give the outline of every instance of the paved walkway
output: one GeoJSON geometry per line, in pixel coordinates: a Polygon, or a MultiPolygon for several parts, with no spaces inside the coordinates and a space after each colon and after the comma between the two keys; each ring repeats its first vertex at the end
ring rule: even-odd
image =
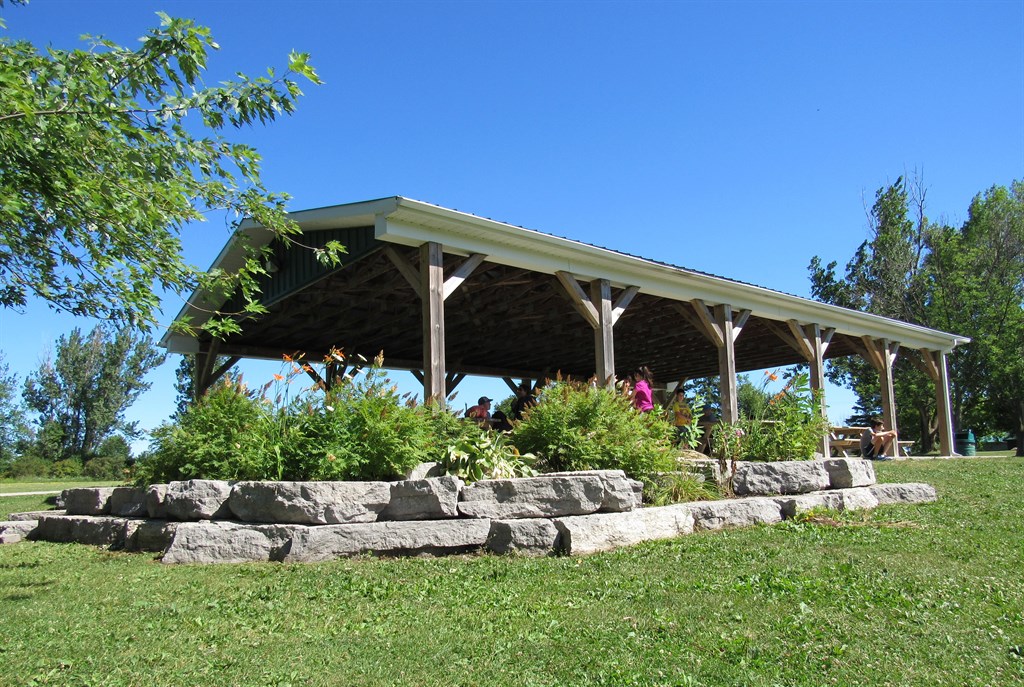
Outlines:
{"type": "Polygon", "coordinates": [[[39,491],[17,492],[12,492],[8,493],[4,492],[0,492],[0,497],[26,496],[39,495],[45,495],[60,494],[62,490],[51,490],[49,491],[39,491]]]}

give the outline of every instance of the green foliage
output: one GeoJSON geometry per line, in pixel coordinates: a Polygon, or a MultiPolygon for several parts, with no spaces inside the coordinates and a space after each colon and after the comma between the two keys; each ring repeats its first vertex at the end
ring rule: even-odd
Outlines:
{"type": "MultiPolygon", "coordinates": [[[[201,285],[212,293],[241,291],[246,312],[255,313],[256,276],[265,273],[259,250],[253,250],[238,273],[201,273],[182,259],[180,233],[188,223],[202,221],[210,210],[226,210],[236,217],[247,217],[275,232],[286,245],[297,229],[284,215],[286,196],[268,192],[261,179],[260,157],[253,148],[226,140],[224,129],[267,123],[293,112],[301,92],[295,78],[321,83],[305,54],[291,53],[286,72],[253,78],[240,74],[229,80],[204,79],[209,51],[218,48],[207,28],[160,13],[161,27],[149,31],[132,50],[99,37],[88,37],[88,50],[38,49],[29,42],[0,39],[0,88],[4,95],[0,113],[0,192],[0,306],[20,307],[32,293],[61,310],[146,327],[154,323],[161,291],[184,292],[201,285]]],[[[233,320],[214,317],[207,328],[222,334],[238,328],[233,320]]],[[[340,246],[328,246],[317,254],[328,262],[336,261],[340,246]]]]}
{"type": "Polygon", "coordinates": [[[125,480],[128,474],[128,466],[124,457],[117,455],[99,455],[87,461],[83,467],[82,472],[84,476],[100,480],[125,480]]]}
{"type": "Polygon", "coordinates": [[[447,474],[458,476],[468,484],[484,479],[506,479],[520,477],[532,477],[538,474],[532,466],[537,458],[531,454],[520,454],[517,448],[509,443],[507,434],[477,429],[477,433],[462,438],[448,448],[446,458],[441,462],[447,474]]]}
{"type": "MultiPolygon", "coordinates": [[[[820,300],[972,337],[972,343],[956,348],[949,356],[954,426],[978,431],[1011,431],[1019,435],[1024,448],[1024,313],[1024,183],[1015,180],[1008,188],[995,186],[972,200],[967,221],[959,228],[930,222],[925,215],[924,190],[919,178],[908,185],[901,177],[896,183],[878,190],[870,218],[871,238],[863,243],[840,276],[833,261],[825,267],[817,256],[810,264],[812,295],[820,300]]],[[[918,439],[924,452],[932,449],[937,427],[933,385],[910,361],[911,351],[897,358],[895,375],[898,421],[902,438],[918,439]]],[[[880,398],[877,373],[866,361],[853,357],[829,361],[829,378],[856,391],[861,416],[880,414],[880,398]]]]}
{"type": "Polygon", "coordinates": [[[721,495],[716,485],[708,482],[702,477],[686,472],[670,472],[657,475],[644,485],[644,503],[653,506],[663,506],[678,503],[718,499],[721,495]]]}
{"type": "Polygon", "coordinates": [[[0,351],[0,470],[16,457],[19,448],[28,438],[30,434],[25,409],[21,401],[19,390],[19,382],[16,374],[11,373],[0,351]]]}
{"type": "Polygon", "coordinates": [[[343,381],[324,395],[310,389],[291,396],[291,390],[304,376],[302,361],[293,361],[286,375],[275,375],[276,381],[252,392],[241,381],[229,379],[214,386],[172,424],[164,424],[153,432],[152,452],[136,465],[136,480],[141,483],[197,478],[224,479],[322,480],[340,479],[370,480],[399,478],[418,463],[434,457],[440,460],[443,449],[430,439],[432,423],[440,423],[430,412],[406,401],[376,365],[367,369],[353,381],[343,381]]]}
{"type": "Polygon", "coordinates": [[[50,469],[49,476],[60,479],[82,476],[84,466],[82,460],[77,457],[73,457],[55,461],[50,469]]]}
{"type": "Polygon", "coordinates": [[[560,381],[542,390],[538,404],[525,413],[523,421],[517,424],[512,433],[512,442],[522,451],[536,455],[550,471],[601,469],[621,469],[635,479],[648,480],[651,474],[673,469],[671,454],[672,427],[660,412],[638,413],[628,398],[614,390],[591,387],[584,383],[560,381]]]}
{"type": "Polygon", "coordinates": [[[150,455],[138,463],[136,477],[141,484],[198,478],[221,479],[259,479],[267,477],[252,445],[264,412],[262,405],[252,396],[241,382],[226,378],[223,382],[216,384],[174,424],[164,424],[153,431],[150,455]]]}
{"type": "Polygon", "coordinates": [[[77,327],[67,336],[61,336],[57,343],[55,359],[47,358],[25,381],[24,397],[28,406],[38,414],[39,431],[36,454],[51,460],[77,458],[84,461],[96,455],[102,444],[117,433],[133,436],[137,433],[135,425],[124,420],[124,412],[151,384],[143,379],[149,371],[162,363],[165,357],[157,352],[151,339],[126,328],[115,330],[101,324],[85,336],[77,327]]]}
{"type": "Polygon", "coordinates": [[[770,372],[761,388],[764,399],[749,409],[740,422],[744,435],[741,442],[740,454],[743,459],[771,461],[812,459],[819,448],[822,437],[828,432],[829,426],[827,419],[820,413],[820,396],[810,389],[808,373],[802,372],[791,377],[782,390],[774,395],[769,396],[764,390],[768,381],[776,375],[770,372]]]}
{"type": "Polygon", "coordinates": [[[34,455],[26,454],[16,458],[7,465],[4,473],[6,477],[14,478],[35,477],[44,477],[49,476],[54,465],[52,461],[48,461],[34,455]]]}

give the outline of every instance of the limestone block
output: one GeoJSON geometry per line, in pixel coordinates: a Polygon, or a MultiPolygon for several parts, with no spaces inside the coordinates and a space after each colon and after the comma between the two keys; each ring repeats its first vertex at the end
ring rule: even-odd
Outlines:
{"type": "Polygon", "coordinates": [[[631,510],[641,507],[643,482],[628,478],[623,470],[588,470],[583,471],[546,473],[538,477],[542,478],[565,477],[569,478],[578,477],[591,477],[595,476],[599,478],[605,491],[599,512],[619,512],[631,510]]]}
{"type": "Polygon", "coordinates": [[[384,482],[273,482],[245,481],[236,483],[231,490],[229,504],[231,512],[243,521],[254,522],[307,524],[333,524],[377,521],[380,512],[391,502],[391,484],[384,482]]]}
{"type": "Polygon", "coordinates": [[[694,516],[687,503],[661,507],[654,507],[619,513],[603,513],[553,519],[560,535],[559,548],[569,555],[583,555],[635,544],[644,541],[673,538],[694,532],[694,516]]]}
{"type": "Polygon", "coordinates": [[[791,518],[797,514],[817,508],[823,508],[836,511],[859,510],[870,510],[875,508],[880,504],[868,487],[858,487],[848,489],[840,489],[790,496],[782,496],[773,498],[780,506],[784,518],[791,518]]]}
{"type": "Polygon", "coordinates": [[[744,462],[737,465],[732,484],[735,494],[739,496],[783,495],[805,493],[826,489],[829,485],[829,476],[822,461],[781,461],[777,462],[744,462]]]}
{"type": "Polygon", "coordinates": [[[284,557],[284,562],[317,562],[365,553],[388,556],[411,555],[441,555],[467,553],[479,550],[485,545],[490,529],[490,521],[482,519],[451,519],[432,521],[394,521],[360,524],[331,525],[312,527],[301,527],[294,532],[291,545],[284,557]]]}
{"type": "Polygon", "coordinates": [[[869,486],[876,483],[874,466],[870,461],[859,459],[842,458],[823,460],[824,465],[829,477],[829,489],[842,489],[869,486]]]}
{"type": "Polygon", "coordinates": [[[9,520],[7,521],[0,521],[0,544],[16,543],[27,539],[37,528],[37,520],[9,520]]]}
{"type": "Polygon", "coordinates": [[[41,515],[65,515],[67,511],[61,510],[45,510],[41,511],[36,511],[13,513],[8,514],[8,520],[15,521],[34,520],[38,520],[41,515]]]}
{"type": "Polygon", "coordinates": [[[518,553],[523,555],[540,556],[552,554],[558,546],[559,532],[555,524],[550,520],[542,518],[532,518],[530,519],[500,520],[491,521],[490,532],[487,539],[487,549],[493,553],[502,554],[518,553]]]}
{"type": "Polygon", "coordinates": [[[88,488],[76,488],[64,490],[62,495],[67,513],[71,515],[101,515],[110,513],[110,499],[114,488],[110,487],[97,488],[92,487],[88,488]]]}
{"type": "Polygon", "coordinates": [[[284,557],[293,533],[301,525],[277,525],[241,523],[223,521],[178,523],[174,530],[171,541],[161,561],[168,564],[195,563],[233,563],[279,561],[284,557]]]}
{"type": "Polygon", "coordinates": [[[146,490],[138,487],[114,487],[110,497],[110,513],[115,516],[144,517],[148,515],[145,502],[146,490]]]}
{"type": "Polygon", "coordinates": [[[171,543],[176,528],[180,523],[173,521],[150,519],[130,519],[126,521],[125,540],[124,549],[129,551],[164,552],[171,543]]]}
{"type": "Polygon", "coordinates": [[[155,484],[147,487],[144,500],[147,513],[150,518],[167,519],[166,497],[168,490],[168,484],[155,484]]]}
{"type": "Polygon", "coordinates": [[[231,513],[228,503],[231,492],[231,482],[219,480],[200,480],[195,480],[169,482],[164,501],[167,518],[185,521],[219,519],[231,517],[231,513]]]}
{"type": "Polygon", "coordinates": [[[897,504],[911,504],[937,501],[937,493],[933,486],[922,483],[903,483],[901,484],[876,484],[868,487],[880,505],[897,504]]]}
{"type": "Polygon", "coordinates": [[[695,530],[714,530],[730,527],[740,527],[758,524],[773,524],[782,521],[781,507],[774,499],[761,497],[720,500],[683,504],[693,513],[695,530]]]}
{"type": "Polygon", "coordinates": [[[573,475],[497,480],[482,480],[463,488],[460,495],[459,514],[472,518],[505,519],[540,517],[553,517],[594,513],[603,507],[606,491],[604,481],[599,475],[573,475]]]}
{"type": "Polygon", "coordinates": [[[459,494],[464,485],[461,479],[452,475],[436,478],[409,480],[391,483],[390,488],[390,501],[387,506],[380,514],[380,520],[432,520],[458,517],[459,494]]]}
{"type": "Polygon", "coordinates": [[[38,526],[33,535],[35,539],[52,542],[87,544],[112,548],[122,548],[125,541],[126,519],[117,517],[105,516],[59,515],[43,515],[38,521],[38,526]]]}

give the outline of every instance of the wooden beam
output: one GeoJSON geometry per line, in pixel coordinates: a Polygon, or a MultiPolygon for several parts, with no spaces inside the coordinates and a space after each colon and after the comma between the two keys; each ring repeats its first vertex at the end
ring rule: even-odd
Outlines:
{"type": "Polygon", "coordinates": [[[800,355],[804,357],[805,350],[796,339],[791,332],[781,327],[771,320],[764,320],[765,327],[775,334],[778,338],[789,346],[800,355]]]}
{"type": "Polygon", "coordinates": [[[313,367],[309,362],[305,362],[301,364],[301,368],[314,382],[315,386],[325,391],[329,388],[325,381],[313,367]]]}
{"type": "Polygon", "coordinates": [[[409,372],[423,385],[425,378],[421,370],[417,369],[410,369],[409,372]]]}
{"type": "Polygon", "coordinates": [[[618,320],[635,297],[639,291],[639,287],[635,286],[630,286],[621,292],[612,307],[612,324],[614,325],[618,320]]]}
{"type": "Polygon", "coordinates": [[[209,388],[213,382],[211,377],[217,356],[222,345],[220,339],[213,339],[208,343],[204,344],[200,344],[200,351],[195,356],[194,379],[194,393],[196,399],[200,398],[209,388]]]}
{"type": "Polygon", "coordinates": [[[575,278],[567,272],[562,271],[558,271],[554,274],[569,296],[572,303],[579,313],[586,319],[590,326],[596,329],[600,327],[599,316],[597,310],[575,278]]]}
{"type": "Polygon", "coordinates": [[[946,354],[940,351],[922,351],[935,368],[937,375],[935,382],[935,391],[940,449],[942,455],[949,456],[954,455],[954,449],[951,398],[946,354]]]}
{"type": "Polygon", "coordinates": [[[208,382],[208,386],[212,386],[214,384],[233,366],[241,360],[241,356],[231,356],[227,361],[211,374],[208,382]]]}
{"type": "Polygon", "coordinates": [[[445,358],[443,249],[441,244],[436,242],[427,242],[420,247],[420,289],[422,305],[424,389],[424,402],[435,402],[443,405],[446,399],[445,380],[445,358]]]}
{"type": "Polygon", "coordinates": [[[672,302],[673,309],[695,329],[699,333],[709,339],[713,338],[708,333],[703,321],[696,316],[693,306],[688,304],[677,302],[672,302]]]}
{"type": "Polygon", "coordinates": [[[482,254],[473,254],[458,266],[449,278],[445,281],[443,291],[443,298],[446,299],[456,291],[481,263],[485,260],[486,256],[482,254]]]}
{"type": "MultiPolygon", "coordinates": [[[[384,253],[391,261],[413,289],[419,299],[423,299],[423,288],[420,273],[411,263],[392,246],[389,245],[384,248],[384,253]]],[[[421,261],[421,269],[423,265],[421,261]]]]}
{"type": "Polygon", "coordinates": [[[786,323],[797,345],[797,350],[806,360],[810,361],[814,360],[814,348],[813,344],[809,339],[806,332],[797,320],[790,319],[786,323]]]}
{"type": "Polygon", "coordinates": [[[733,324],[733,338],[734,342],[737,340],[741,333],[750,316],[752,311],[748,309],[743,309],[734,317],[733,324]]]}
{"type": "MultiPolygon", "coordinates": [[[[694,299],[690,301],[697,316],[703,325],[703,332],[713,343],[718,348],[722,348],[725,344],[725,334],[719,322],[716,321],[716,317],[702,299],[694,299]]],[[[730,336],[732,323],[731,314],[731,305],[729,308],[730,336]]]]}
{"type": "Polygon", "coordinates": [[[445,381],[446,393],[446,397],[452,394],[460,383],[465,379],[467,375],[460,373],[448,372],[445,381]]]}

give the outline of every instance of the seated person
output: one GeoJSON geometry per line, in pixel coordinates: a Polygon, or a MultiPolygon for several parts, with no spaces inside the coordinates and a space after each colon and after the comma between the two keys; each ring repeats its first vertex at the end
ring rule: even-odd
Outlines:
{"type": "Polygon", "coordinates": [[[870,428],[862,433],[860,441],[861,454],[863,458],[868,459],[888,460],[887,451],[896,443],[897,435],[896,430],[885,430],[883,421],[878,418],[872,418],[870,428]]]}
{"type": "Polygon", "coordinates": [[[503,411],[497,410],[491,417],[491,428],[496,431],[507,432],[512,430],[513,426],[503,411]]]}
{"type": "Polygon", "coordinates": [[[516,399],[513,403],[511,410],[513,420],[522,420],[524,412],[529,408],[537,404],[535,392],[528,384],[518,386],[516,393],[516,399]]]}
{"type": "Polygon", "coordinates": [[[490,426],[490,408],[493,399],[483,396],[478,399],[478,404],[469,408],[465,413],[465,417],[472,419],[480,425],[485,428],[490,426]]]}

